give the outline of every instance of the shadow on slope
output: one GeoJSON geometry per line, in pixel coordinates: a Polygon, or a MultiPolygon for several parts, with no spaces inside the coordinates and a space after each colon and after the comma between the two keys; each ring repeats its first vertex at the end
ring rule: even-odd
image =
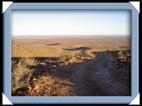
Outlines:
{"type": "MultiPolygon", "coordinates": [[[[27,65],[30,69],[34,69],[33,78],[30,80],[32,80],[37,77],[49,75],[61,79],[68,79],[72,84],[73,82],[73,88],[76,94],[74,95],[85,96],[125,96],[130,95],[130,84],[123,86],[124,85],[122,81],[117,81],[111,77],[110,73],[104,65],[108,62],[110,58],[113,53],[115,54],[118,51],[113,51],[115,52],[97,52],[97,54],[95,58],[89,59],[85,59],[78,63],[67,63],[69,64],[65,65],[65,60],[64,62],[59,59],[61,58],[55,57],[31,57],[33,58],[39,62],[39,64],[35,65],[27,65]],[[109,81],[107,83],[107,78],[112,83],[108,83],[109,81]],[[103,62],[103,63],[100,62],[104,61],[103,62]],[[107,87],[109,88],[104,88],[107,87]],[[102,74],[101,72],[102,70],[102,74]]],[[[22,58],[15,57],[11,59],[13,59],[17,61],[17,62],[22,58]]],[[[131,81],[130,80],[130,77],[129,77],[127,82],[131,81]]],[[[120,68],[116,69],[119,70],[119,69],[120,68]]]]}

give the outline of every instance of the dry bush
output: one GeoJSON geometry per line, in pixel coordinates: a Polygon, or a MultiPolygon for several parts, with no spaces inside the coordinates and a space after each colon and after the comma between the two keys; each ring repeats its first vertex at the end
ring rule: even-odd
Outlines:
{"type": "Polygon", "coordinates": [[[118,54],[118,59],[119,59],[124,62],[130,62],[131,61],[130,58],[131,60],[131,55],[130,51],[126,50],[122,50],[124,51],[119,51],[118,54]]]}
{"type": "Polygon", "coordinates": [[[112,56],[105,65],[109,70],[112,75],[112,77],[113,75],[115,79],[119,80],[123,80],[127,81],[125,80],[129,81],[131,76],[131,55],[130,51],[126,50],[119,50],[121,51],[113,52],[112,51],[112,56]]]}
{"type": "Polygon", "coordinates": [[[21,88],[23,88],[27,86],[28,85],[34,70],[28,68],[27,65],[36,65],[37,63],[38,62],[31,58],[21,58],[21,60],[16,64],[15,65],[12,70],[13,70],[12,73],[12,93],[13,93],[17,92],[15,91],[21,88]]]}
{"type": "Polygon", "coordinates": [[[51,76],[47,75],[48,76],[42,76],[37,79],[31,86],[32,86],[29,91],[28,96],[66,96],[75,95],[75,92],[73,88],[73,84],[69,81],[66,79],[59,79],[56,77],[51,76]]]}
{"type": "Polygon", "coordinates": [[[91,59],[95,57],[95,56],[91,51],[87,51],[83,50],[78,53],[76,53],[75,57],[78,59],[91,59]]]}

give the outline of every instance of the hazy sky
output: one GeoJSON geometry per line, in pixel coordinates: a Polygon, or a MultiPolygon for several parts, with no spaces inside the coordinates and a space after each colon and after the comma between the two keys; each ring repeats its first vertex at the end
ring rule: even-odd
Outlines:
{"type": "Polygon", "coordinates": [[[54,36],[61,35],[108,35],[130,35],[130,13],[127,11],[105,11],[100,10],[96,11],[66,11],[57,10],[39,11],[21,11],[16,10],[12,12],[12,34],[13,36],[17,36],[42,35],[48,36],[49,35],[56,35],[54,36]]]}

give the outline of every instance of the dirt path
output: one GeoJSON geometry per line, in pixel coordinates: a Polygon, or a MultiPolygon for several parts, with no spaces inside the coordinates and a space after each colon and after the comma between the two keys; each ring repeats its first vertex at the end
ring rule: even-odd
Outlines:
{"type": "Polygon", "coordinates": [[[93,92],[94,88],[94,84],[90,78],[90,74],[88,70],[87,72],[87,67],[89,64],[89,62],[85,62],[80,64],[75,64],[73,67],[74,73],[72,73],[72,77],[73,81],[75,84],[75,91],[76,91],[78,95],[85,96],[90,96],[95,94],[93,92]]]}
{"type": "MultiPolygon", "coordinates": [[[[42,67],[39,69],[41,72],[41,68],[45,71],[45,73],[35,81],[34,86],[32,92],[29,93],[32,95],[63,95],[68,96],[66,95],[87,96],[121,96],[126,95],[124,96],[130,95],[130,88],[127,84],[122,81],[119,81],[115,79],[115,77],[110,74],[110,70],[105,66],[105,64],[110,61],[108,60],[112,57],[112,53],[108,52],[100,52],[102,53],[98,53],[94,59],[84,61],[84,62],[79,63],[75,63],[62,67],[61,67],[57,70],[51,70],[54,72],[51,72],[47,70],[47,66],[42,67]],[[51,90],[46,90],[49,89],[51,90]]],[[[118,70],[113,70],[116,71],[118,70]]]]}
{"type": "Polygon", "coordinates": [[[72,73],[72,77],[74,84],[75,82],[75,90],[76,90],[78,95],[85,96],[102,95],[106,96],[110,96],[129,95],[130,88],[127,86],[122,83],[124,82],[117,81],[113,78],[106,67],[104,67],[104,65],[108,60],[111,56],[111,53],[99,53],[96,57],[95,59],[87,61],[82,63],[76,64],[73,66],[72,66],[71,70],[75,72],[72,73]]]}

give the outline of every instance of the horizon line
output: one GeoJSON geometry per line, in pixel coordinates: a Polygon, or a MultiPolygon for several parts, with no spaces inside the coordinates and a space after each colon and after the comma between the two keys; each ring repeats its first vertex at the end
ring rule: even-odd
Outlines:
{"type": "Polygon", "coordinates": [[[92,36],[132,36],[130,35],[12,35],[12,37],[32,37],[30,36],[35,37],[54,37],[67,36],[78,37],[79,36],[83,37],[92,36]]]}

